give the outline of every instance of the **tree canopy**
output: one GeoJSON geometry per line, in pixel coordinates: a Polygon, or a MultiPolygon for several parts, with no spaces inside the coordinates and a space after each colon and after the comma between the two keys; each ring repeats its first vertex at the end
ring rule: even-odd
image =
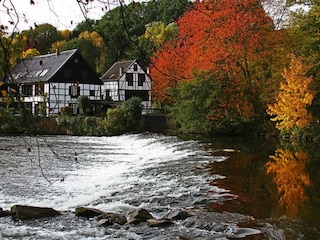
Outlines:
{"type": "MultiPolygon", "coordinates": [[[[292,118],[295,111],[301,113],[300,118],[311,124],[320,117],[319,111],[320,101],[319,48],[320,0],[301,1],[289,0],[285,1],[253,0],[211,0],[199,1],[177,0],[160,0],[141,2],[130,1],[127,6],[121,0],[105,1],[109,7],[111,2],[119,4],[114,8],[110,8],[100,20],[85,19],[72,30],[58,30],[50,24],[39,24],[26,31],[9,34],[7,26],[0,26],[0,42],[1,64],[0,75],[1,79],[14,65],[17,59],[55,51],[56,49],[65,50],[78,47],[82,54],[96,72],[102,74],[115,62],[121,60],[136,59],[144,67],[149,67],[153,81],[152,92],[154,102],[163,104],[185,129],[209,131],[213,129],[229,128],[260,119],[261,123],[271,119],[282,122],[281,114],[288,114],[287,118],[292,118]],[[302,73],[294,72],[290,64],[292,53],[305,67],[302,73]],[[308,93],[308,102],[304,101],[304,105],[298,104],[298,99],[287,93],[298,86],[302,90],[294,95],[299,98],[308,93]],[[283,14],[288,24],[277,24],[270,16],[271,12],[283,14]],[[306,10],[297,10],[289,15],[287,11],[295,4],[307,6],[306,10]],[[284,109],[276,106],[282,101],[295,104],[284,109]]],[[[86,11],[86,1],[78,1],[80,7],[86,11]]],[[[298,121],[300,127],[306,126],[298,121]]]]}
{"type": "Polygon", "coordinates": [[[216,106],[215,114],[208,115],[211,119],[219,120],[226,117],[234,120],[238,118],[247,119],[254,117],[257,112],[257,100],[260,81],[265,80],[260,78],[267,74],[264,70],[267,64],[264,59],[269,48],[266,37],[273,29],[272,21],[265,13],[259,1],[254,0],[248,1],[238,1],[225,0],[217,2],[209,1],[198,2],[178,20],[179,33],[177,39],[164,45],[152,58],[151,73],[154,81],[153,90],[154,101],[166,102],[171,101],[167,89],[177,86],[178,82],[188,81],[203,73],[213,75],[218,86],[222,89],[221,96],[225,101],[216,106]],[[216,109],[223,109],[221,112],[216,109]]]}

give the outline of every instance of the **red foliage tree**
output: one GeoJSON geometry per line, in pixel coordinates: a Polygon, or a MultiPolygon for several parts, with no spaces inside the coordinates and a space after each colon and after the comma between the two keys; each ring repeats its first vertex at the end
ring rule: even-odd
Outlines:
{"type": "Polygon", "coordinates": [[[185,13],[183,17],[178,21],[179,29],[178,38],[174,41],[169,42],[162,47],[154,56],[150,67],[152,76],[154,83],[153,87],[154,101],[166,102],[170,97],[167,92],[168,87],[175,87],[178,81],[186,81],[201,73],[214,74],[217,81],[224,90],[225,96],[225,102],[220,106],[225,112],[227,107],[241,115],[249,117],[255,115],[255,106],[258,84],[259,84],[255,74],[263,69],[264,59],[266,51],[269,47],[266,38],[267,34],[274,29],[271,19],[267,16],[258,0],[240,0],[236,1],[232,0],[205,0],[203,1],[196,1],[191,9],[185,13]]]}

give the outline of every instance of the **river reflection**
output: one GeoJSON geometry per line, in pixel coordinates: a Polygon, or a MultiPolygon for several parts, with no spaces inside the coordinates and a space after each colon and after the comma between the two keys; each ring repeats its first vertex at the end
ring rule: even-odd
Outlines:
{"type": "Polygon", "coordinates": [[[274,174],[274,182],[276,183],[278,192],[281,197],[280,198],[279,203],[286,208],[287,216],[295,218],[299,216],[299,210],[309,199],[306,193],[305,187],[310,186],[310,180],[309,175],[306,171],[306,166],[310,161],[310,156],[306,153],[302,151],[298,151],[294,152],[287,149],[277,149],[274,155],[270,156],[271,161],[266,162],[267,173],[274,174]]]}
{"type": "Polygon", "coordinates": [[[218,173],[225,177],[213,180],[211,185],[226,189],[232,194],[238,196],[234,199],[227,199],[223,202],[208,202],[207,207],[210,211],[219,212],[237,212],[251,216],[257,219],[267,219],[283,227],[286,239],[320,239],[320,226],[319,222],[320,204],[320,152],[319,143],[309,143],[299,146],[288,143],[284,144],[274,140],[247,138],[227,138],[215,137],[217,138],[201,139],[213,156],[227,156],[227,161],[209,163],[207,166],[208,171],[213,175],[218,173]]]}

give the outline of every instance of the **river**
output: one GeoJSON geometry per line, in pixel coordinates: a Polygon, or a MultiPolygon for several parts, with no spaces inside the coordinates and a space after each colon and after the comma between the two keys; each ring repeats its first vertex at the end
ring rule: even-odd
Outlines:
{"type": "Polygon", "coordinates": [[[228,138],[204,138],[200,136],[167,136],[159,134],[143,133],[109,137],[43,136],[36,137],[20,136],[0,136],[0,207],[7,211],[16,204],[51,207],[64,213],[56,218],[19,221],[15,221],[8,217],[0,217],[0,239],[169,239],[296,239],[320,239],[319,211],[320,207],[320,176],[319,147],[315,144],[301,147],[260,139],[228,138]],[[85,219],[74,216],[74,209],[79,206],[93,207],[103,211],[120,213],[126,216],[138,208],[145,208],[156,218],[162,218],[172,210],[183,209],[195,213],[195,217],[189,219],[177,221],[172,226],[152,228],[145,224],[102,227],[97,227],[97,218],[85,219]]]}

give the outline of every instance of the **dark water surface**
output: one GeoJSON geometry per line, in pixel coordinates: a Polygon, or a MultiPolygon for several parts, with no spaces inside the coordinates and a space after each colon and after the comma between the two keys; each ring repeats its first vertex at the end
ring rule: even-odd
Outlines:
{"type": "Polygon", "coordinates": [[[0,137],[0,207],[6,210],[16,204],[50,207],[63,212],[63,215],[55,218],[24,221],[14,221],[9,217],[0,218],[0,239],[197,239],[201,240],[214,239],[320,239],[319,213],[320,209],[320,155],[319,145],[315,143],[302,145],[283,143],[264,139],[187,136],[176,137],[145,133],[108,137],[82,137],[60,136],[24,137],[0,137]],[[97,227],[97,219],[86,219],[75,217],[74,209],[79,206],[93,207],[105,211],[120,213],[128,217],[135,209],[142,208],[148,209],[155,218],[161,218],[176,210],[186,210],[195,215],[185,220],[175,221],[174,225],[169,227],[149,228],[146,223],[135,225],[97,227]]]}
{"type": "Polygon", "coordinates": [[[211,181],[211,185],[226,189],[237,196],[235,199],[218,202],[208,202],[206,207],[209,211],[220,212],[235,212],[250,215],[257,219],[262,219],[272,224],[283,231],[283,235],[284,239],[320,239],[320,150],[319,143],[306,143],[302,144],[283,142],[270,139],[226,137],[210,138],[204,139],[200,136],[206,147],[207,151],[211,152],[211,156],[226,156],[227,160],[219,162],[215,161],[207,165],[208,171],[212,174],[219,174],[226,177],[211,181]]]}

